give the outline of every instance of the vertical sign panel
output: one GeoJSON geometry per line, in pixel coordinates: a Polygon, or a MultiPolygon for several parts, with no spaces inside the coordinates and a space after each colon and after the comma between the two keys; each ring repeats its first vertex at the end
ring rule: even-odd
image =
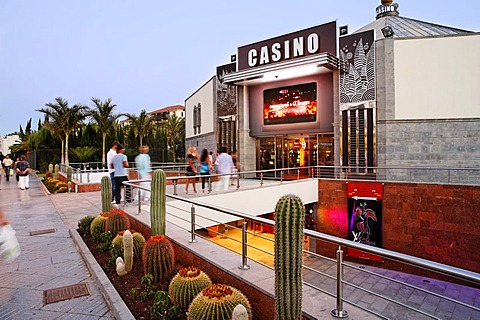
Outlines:
{"type": "MultiPolygon", "coordinates": [[[[348,195],[348,239],[354,241],[378,247],[382,247],[382,209],[383,187],[382,183],[360,182],[350,182],[347,187],[348,195]]],[[[361,258],[369,260],[382,261],[381,257],[375,255],[352,249],[348,249],[347,253],[349,256],[361,258]]]]}

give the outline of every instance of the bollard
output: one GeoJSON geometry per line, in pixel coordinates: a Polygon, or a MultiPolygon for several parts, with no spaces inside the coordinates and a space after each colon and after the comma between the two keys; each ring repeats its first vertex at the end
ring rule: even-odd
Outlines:
{"type": "Polygon", "coordinates": [[[191,240],[190,238],[189,243],[195,243],[198,241],[195,238],[195,208],[193,204],[191,207],[191,240]]]}
{"type": "Polygon", "coordinates": [[[343,251],[340,245],[336,253],[337,263],[336,273],[337,271],[336,280],[336,309],[331,309],[331,315],[336,318],[348,318],[348,312],[343,309],[343,283],[342,285],[343,279],[343,251]]]}
{"type": "Polygon", "coordinates": [[[238,268],[244,270],[248,270],[251,268],[250,267],[247,263],[247,222],[245,221],[243,221],[242,226],[242,265],[238,268]]]}

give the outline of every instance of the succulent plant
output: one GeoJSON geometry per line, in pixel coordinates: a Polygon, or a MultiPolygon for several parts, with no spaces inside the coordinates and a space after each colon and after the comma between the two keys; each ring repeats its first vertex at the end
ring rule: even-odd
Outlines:
{"type": "Polygon", "coordinates": [[[98,241],[100,234],[102,234],[105,230],[105,223],[107,218],[105,213],[101,213],[100,215],[94,218],[90,225],[90,233],[93,239],[93,240],[98,241]]]}
{"type": "MultiPolygon", "coordinates": [[[[137,258],[141,258],[142,256],[143,247],[145,243],[145,238],[141,233],[136,231],[132,229],[129,229],[132,234],[133,240],[133,255],[134,259],[137,258]]],[[[117,235],[112,241],[112,245],[111,252],[113,257],[115,258],[119,256],[124,257],[123,252],[123,237],[124,231],[120,231],[117,235]]]]}
{"type": "Polygon", "coordinates": [[[144,273],[153,275],[155,283],[160,284],[165,283],[169,278],[172,273],[174,266],[174,251],[171,243],[165,236],[159,235],[152,236],[147,240],[143,249],[142,257],[144,273]]]}
{"type": "Polygon", "coordinates": [[[304,232],[303,233],[305,214],[304,205],[299,197],[294,195],[285,195],[278,200],[275,210],[275,252],[274,256],[275,282],[275,306],[276,310],[275,319],[279,320],[284,319],[289,319],[294,320],[301,319],[302,307],[302,268],[304,232]]]}
{"type": "Polygon", "coordinates": [[[233,311],[237,305],[242,304],[247,309],[248,315],[248,319],[252,319],[250,303],[249,302],[245,295],[235,288],[222,284],[214,284],[202,290],[193,300],[188,310],[188,320],[194,320],[201,319],[230,320],[232,316],[233,311]]]}
{"type": "Polygon", "coordinates": [[[128,230],[126,230],[123,235],[123,242],[124,254],[125,270],[127,273],[131,272],[133,265],[133,240],[132,233],[128,230]]]}
{"type": "Polygon", "coordinates": [[[128,215],[125,211],[117,209],[118,210],[113,210],[108,213],[107,215],[107,219],[105,227],[105,231],[109,231],[112,235],[115,235],[119,233],[117,232],[123,231],[129,229],[130,225],[130,221],[128,215]]]}
{"type": "Polygon", "coordinates": [[[48,166],[48,171],[52,173],[54,172],[53,169],[54,171],[54,167],[52,163],[51,162],[48,166]]]}
{"type": "Polygon", "coordinates": [[[102,212],[107,212],[111,210],[112,194],[112,188],[111,181],[109,176],[103,176],[101,180],[101,190],[102,208],[102,212]]]}
{"type": "Polygon", "coordinates": [[[166,178],[165,174],[163,170],[155,170],[152,176],[150,213],[151,221],[152,236],[159,235],[165,235],[166,230],[166,178]]]}
{"type": "Polygon", "coordinates": [[[241,304],[238,304],[234,309],[232,313],[232,320],[248,320],[248,312],[246,308],[241,304]]]}
{"type": "Polygon", "coordinates": [[[196,267],[192,266],[186,268],[181,268],[179,271],[172,279],[169,286],[169,293],[172,303],[183,309],[187,309],[190,304],[197,294],[201,292],[205,288],[213,284],[208,275],[196,267]]]}
{"type": "Polygon", "coordinates": [[[57,173],[59,172],[59,164],[55,164],[54,167],[54,171],[52,172],[57,173]]]}
{"type": "Polygon", "coordinates": [[[72,178],[72,172],[73,170],[71,166],[68,166],[67,169],[67,182],[70,182],[72,178]]]}

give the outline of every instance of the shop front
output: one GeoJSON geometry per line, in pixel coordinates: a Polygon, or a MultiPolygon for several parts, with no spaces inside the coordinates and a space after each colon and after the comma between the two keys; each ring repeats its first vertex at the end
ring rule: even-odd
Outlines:
{"type": "MultiPolygon", "coordinates": [[[[334,154],[333,145],[333,134],[300,134],[296,135],[281,135],[258,138],[257,141],[256,153],[258,156],[258,161],[256,165],[257,170],[288,169],[304,168],[320,166],[329,166],[333,165],[333,158],[334,154]]],[[[278,176],[279,172],[267,172],[266,175],[278,176]]],[[[309,172],[306,170],[301,172],[304,173],[309,172]]]]}
{"type": "Polygon", "coordinates": [[[244,46],[238,48],[234,66],[229,73],[223,73],[221,80],[226,84],[236,86],[238,91],[238,154],[245,170],[272,170],[269,174],[275,176],[281,175],[272,169],[291,169],[306,168],[301,174],[308,174],[312,167],[333,165],[335,160],[334,124],[334,105],[339,102],[336,87],[338,80],[337,37],[336,21],[244,46]]]}

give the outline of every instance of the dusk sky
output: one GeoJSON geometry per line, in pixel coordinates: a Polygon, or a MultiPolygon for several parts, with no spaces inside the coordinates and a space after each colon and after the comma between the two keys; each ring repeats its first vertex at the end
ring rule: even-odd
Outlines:
{"type": "MultiPolygon", "coordinates": [[[[0,134],[4,135],[18,130],[21,124],[24,129],[28,119],[32,118],[32,126],[36,131],[38,120],[44,116],[36,111],[59,96],[68,100],[70,105],[81,103],[91,106],[91,96],[104,100],[110,97],[117,106],[116,112],[138,113],[144,108],[147,112],[171,105],[181,104],[214,74],[216,66],[230,62],[230,55],[235,54],[237,47],[336,20],[339,26],[348,25],[351,33],[374,20],[376,6],[380,4],[380,0],[321,1],[247,0],[239,2],[223,1],[171,1],[149,0],[142,1],[86,0],[79,1],[57,0],[0,0],[0,134]]],[[[398,0],[400,15],[439,24],[480,32],[480,0],[445,1],[398,0]]]]}

